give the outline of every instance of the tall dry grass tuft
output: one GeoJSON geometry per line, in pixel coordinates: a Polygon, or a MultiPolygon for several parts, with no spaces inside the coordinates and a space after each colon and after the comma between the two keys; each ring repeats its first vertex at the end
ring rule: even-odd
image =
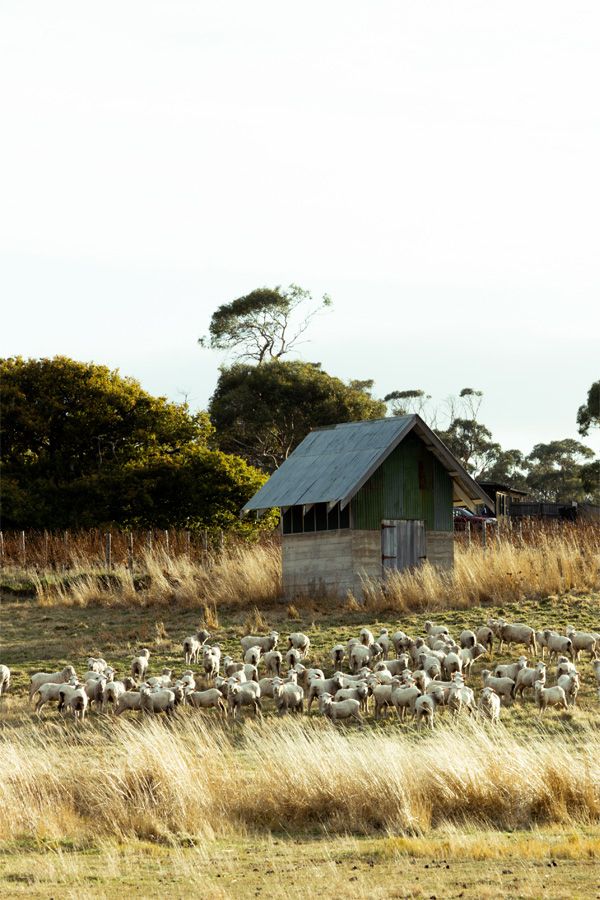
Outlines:
{"type": "Polygon", "coordinates": [[[98,730],[33,726],[29,731],[4,729],[0,734],[0,757],[4,763],[0,787],[0,839],[28,835],[50,838],[132,836],[146,838],[185,834],[207,836],[277,829],[367,833],[381,829],[408,834],[453,824],[512,829],[552,823],[587,824],[600,821],[600,734],[590,727],[579,735],[537,733],[526,738],[513,737],[501,727],[493,732],[468,722],[444,727],[429,735],[337,729],[324,720],[274,721],[229,730],[198,716],[181,715],[179,722],[121,721],[98,730]]]}
{"type": "Polygon", "coordinates": [[[123,606],[177,605],[192,608],[202,607],[207,625],[218,620],[216,608],[271,604],[281,595],[281,563],[280,550],[276,544],[266,543],[261,545],[238,543],[218,553],[210,554],[202,561],[193,561],[185,555],[172,557],[162,549],[145,550],[134,574],[126,565],[116,566],[108,573],[89,571],[82,567],[62,579],[46,579],[37,574],[32,575],[37,598],[42,605],[63,605],[81,607],[92,605],[123,606]]]}
{"type": "Polygon", "coordinates": [[[527,543],[512,535],[490,539],[485,549],[479,544],[456,543],[453,571],[442,572],[427,563],[417,570],[391,573],[383,583],[364,580],[363,587],[366,608],[376,611],[388,609],[400,612],[414,612],[449,608],[458,609],[471,607],[486,602],[499,605],[524,599],[537,599],[553,594],[561,594],[570,590],[587,591],[597,589],[600,583],[600,531],[595,527],[568,526],[558,530],[540,528],[531,532],[527,543]]]}

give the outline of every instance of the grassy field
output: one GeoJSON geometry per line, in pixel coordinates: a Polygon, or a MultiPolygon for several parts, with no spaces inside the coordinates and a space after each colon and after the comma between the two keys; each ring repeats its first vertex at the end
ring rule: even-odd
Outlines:
{"type": "MultiPolygon", "coordinates": [[[[375,598],[364,608],[351,597],[338,603],[317,599],[290,606],[274,598],[279,563],[271,548],[261,548],[249,570],[241,556],[218,584],[219,568],[212,565],[213,595],[198,589],[198,575],[179,563],[156,564],[145,587],[135,587],[129,604],[119,584],[96,573],[73,581],[42,575],[36,599],[4,595],[0,610],[1,660],[13,670],[13,690],[0,701],[0,808],[0,895],[10,897],[115,897],[129,886],[142,897],[209,895],[216,897],[348,897],[600,897],[600,709],[587,660],[581,662],[582,686],[576,710],[550,711],[540,723],[530,700],[503,710],[503,724],[494,732],[469,723],[451,723],[445,711],[432,735],[389,717],[375,724],[370,716],[363,727],[335,727],[317,715],[299,721],[279,720],[266,700],[264,722],[219,726],[211,715],[181,709],[173,723],[140,721],[135,713],[117,720],[92,713],[83,728],[62,720],[51,706],[39,721],[26,704],[29,673],[73,663],[81,674],[88,655],[102,655],[124,675],[137,648],[148,646],[152,673],[167,666],[179,673],[185,668],[180,641],[202,623],[227,652],[239,656],[239,637],[252,630],[306,631],[311,638],[311,661],[331,671],[328,652],[332,645],[357,634],[363,625],[422,634],[426,617],[446,624],[454,634],[499,615],[539,627],[600,629],[600,594],[593,589],[529,596],[502,591],[502,600],[481,596],[476,606],[471,595],[452,608],[448,598],[399,613],[375,598]],[[254,586],[245,605],[241,601],[249,578],[254,586]]],[[[475,665],[473,684],[490,661],[485,657],[475,665]]]]}

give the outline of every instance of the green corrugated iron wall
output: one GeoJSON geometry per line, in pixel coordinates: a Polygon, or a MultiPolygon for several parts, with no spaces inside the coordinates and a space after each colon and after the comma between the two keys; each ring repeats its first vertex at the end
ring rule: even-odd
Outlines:
{"type": "Polygon", "coordinates": [[[452,506],[452,480],[443,466],[416,435],[410,433],[393,452],[360,490],[352,501],[353,527],[357,529],[380,530],[382,519],[424,519],[426,529],[438,531],[453,531],[452,506]]]}

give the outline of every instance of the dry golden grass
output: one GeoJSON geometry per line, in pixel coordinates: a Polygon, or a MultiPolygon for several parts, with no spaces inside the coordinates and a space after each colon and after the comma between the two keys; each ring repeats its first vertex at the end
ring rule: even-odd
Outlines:
{"type": "Polygon", "coordinates": [[[503,604],[521,601],[526,598],[533,600],[570,591],[588,592],[597,588],[600,582],[600,531],[596,526],[564,526],[558,530],[541,527],[531,532],[526,543],[514,535],[504,535],[498,540],[490,539],[485,550],[478,544],[457,543],[455,550],[455,565],[451,572],[440,572],[429,564],[411,572],[393,572],[383,583],[364,581],[365,607],[374,611],[387,609],[399,612],[418,612],[427,610],[464,609],[484,603],[503,604]]]}
{"type": "Polygon", "coordinates": [[[600,822],[600,733],[590,724],[576,735],[568,733],[517,738],[501,726],[494,731],[469,722],[443,725],[433,735],[336,728],[324,720],[248,722],[240,728],[223,728],[213,719],[189,712],[172,724],[154,720],[106,722],[93,729],[42,723],[14,730],[6,726],[0,734],[0,754],[3,770],[0,786],[0,841],[31,834],[38,838],[127,837],[162,839],[184,834],[205,837],[266,833],[271,830],[369,833],[377,830],[414,835],[450,825],[512,829],[551,824],[586,825],[600,822]]]}

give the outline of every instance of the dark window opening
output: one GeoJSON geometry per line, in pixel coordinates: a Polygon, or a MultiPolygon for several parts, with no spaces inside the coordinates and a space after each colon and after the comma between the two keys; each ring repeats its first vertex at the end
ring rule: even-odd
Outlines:
{"type": "Polygon", "coordinates": [[[316,531],[322,531],[327,530],[327,503],[319,503],[315,505],[315,523],[316,531]]]}
{"type": "Polygon", "coordinates": [[[313,505],[303,517],[303,532],[311,532],[315,531],[315,508],[313,505]]]}
{"type": "Polygon", "coordinates": [[[303,506],[292,506],[292,533],[303,533],[303,506]]]}
{"type": "Polygon", "coordinates": [[[338,503],[328,512],[327,503],[316,503],[304,514],[304,507],[300,505],[288,508],[282,515],[282,530],[284,535],[291,534],[311,533],[317,531],[345,529],[350,528],[350,503],[341,511],[338,503]]]}
{"type": "Polygon", "coordinates": [[[283,534],[288,534],[292,533],[292,511],[289,507],[283,514],[282,518],[283,534]]]}
{"type": "Polygon", "coordinates": [[[340,515],[339,528],[341,529],[350,528],[350,504],[347,504],[344,509],[340,509],[340,515]]]}

